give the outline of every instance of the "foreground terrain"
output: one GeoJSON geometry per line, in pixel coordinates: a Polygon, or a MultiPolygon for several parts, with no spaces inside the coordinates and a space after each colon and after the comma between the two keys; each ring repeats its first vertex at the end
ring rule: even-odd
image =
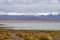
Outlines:
{"type": "Polygon", "coordinates": [[[60,30],[16,30],[10,29],[0,28],[0,40],[60,40],[60,30]]]}

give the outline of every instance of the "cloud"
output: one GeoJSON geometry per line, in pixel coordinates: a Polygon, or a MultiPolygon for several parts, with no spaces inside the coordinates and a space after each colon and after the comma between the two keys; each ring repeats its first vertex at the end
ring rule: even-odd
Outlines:
{"type": "Polygon", "coordinates": [[[49,12],[58,11],[56,10],[60,9],[60,4],[59,0],[0,0],[0,11],[7,12],[26,12],[24,13],[28,12],[26,13],[31,12],[39,12],[37,13],[42,12],[49,12]]]}
{"type": "Polygon", "coordinates": [[[55,2],[60,2],[57,0],[52,0],[50,1],[54,3],[55,2]]]}
{"type": "Polygon", "coordinates": [[[57,12],[50,12],[52,13],[48,12],[44,12],[38,13],[29,12],[29,14],[27,13],[21,12],[23,13],[15,12],[6,12],[8,13],[4,12],[0,12],[0,15],[28,15],[39,16],[44,15],[42,16],[54,15],[59,15],[59,13],[57,12]]]}

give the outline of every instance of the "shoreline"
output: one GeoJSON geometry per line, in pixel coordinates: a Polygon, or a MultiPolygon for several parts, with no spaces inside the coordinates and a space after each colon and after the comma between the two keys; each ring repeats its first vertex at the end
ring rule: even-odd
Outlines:
{"type": "Polygon", "coordinates": [[[0,20],[0,23],[8,22],[9,23],[13,23],[11,22],[16,23],[35,23],[46,22],[50,23],[53,22],[55,23],[58,22],[60,23],[60,20],[0,20]]]}

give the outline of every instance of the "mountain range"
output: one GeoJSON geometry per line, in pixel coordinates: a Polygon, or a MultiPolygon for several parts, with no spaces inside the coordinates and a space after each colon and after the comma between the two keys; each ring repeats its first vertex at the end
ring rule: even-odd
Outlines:
{"type": "Polygon", "coordinates": [[[27,15],[0,15],[0,20],[60,20],[60,15],[53,15],[43,16],[39,16],[27,15]]]}

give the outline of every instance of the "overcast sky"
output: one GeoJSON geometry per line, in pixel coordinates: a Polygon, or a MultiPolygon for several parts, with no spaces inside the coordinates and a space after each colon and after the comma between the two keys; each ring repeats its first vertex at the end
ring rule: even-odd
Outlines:
{"type": "Polygon", "coordinates": [[[60,0],[0,0],[0,11],[5,12],[55,12],[53,11],[59,12],[60,10],[60,0]]]}

